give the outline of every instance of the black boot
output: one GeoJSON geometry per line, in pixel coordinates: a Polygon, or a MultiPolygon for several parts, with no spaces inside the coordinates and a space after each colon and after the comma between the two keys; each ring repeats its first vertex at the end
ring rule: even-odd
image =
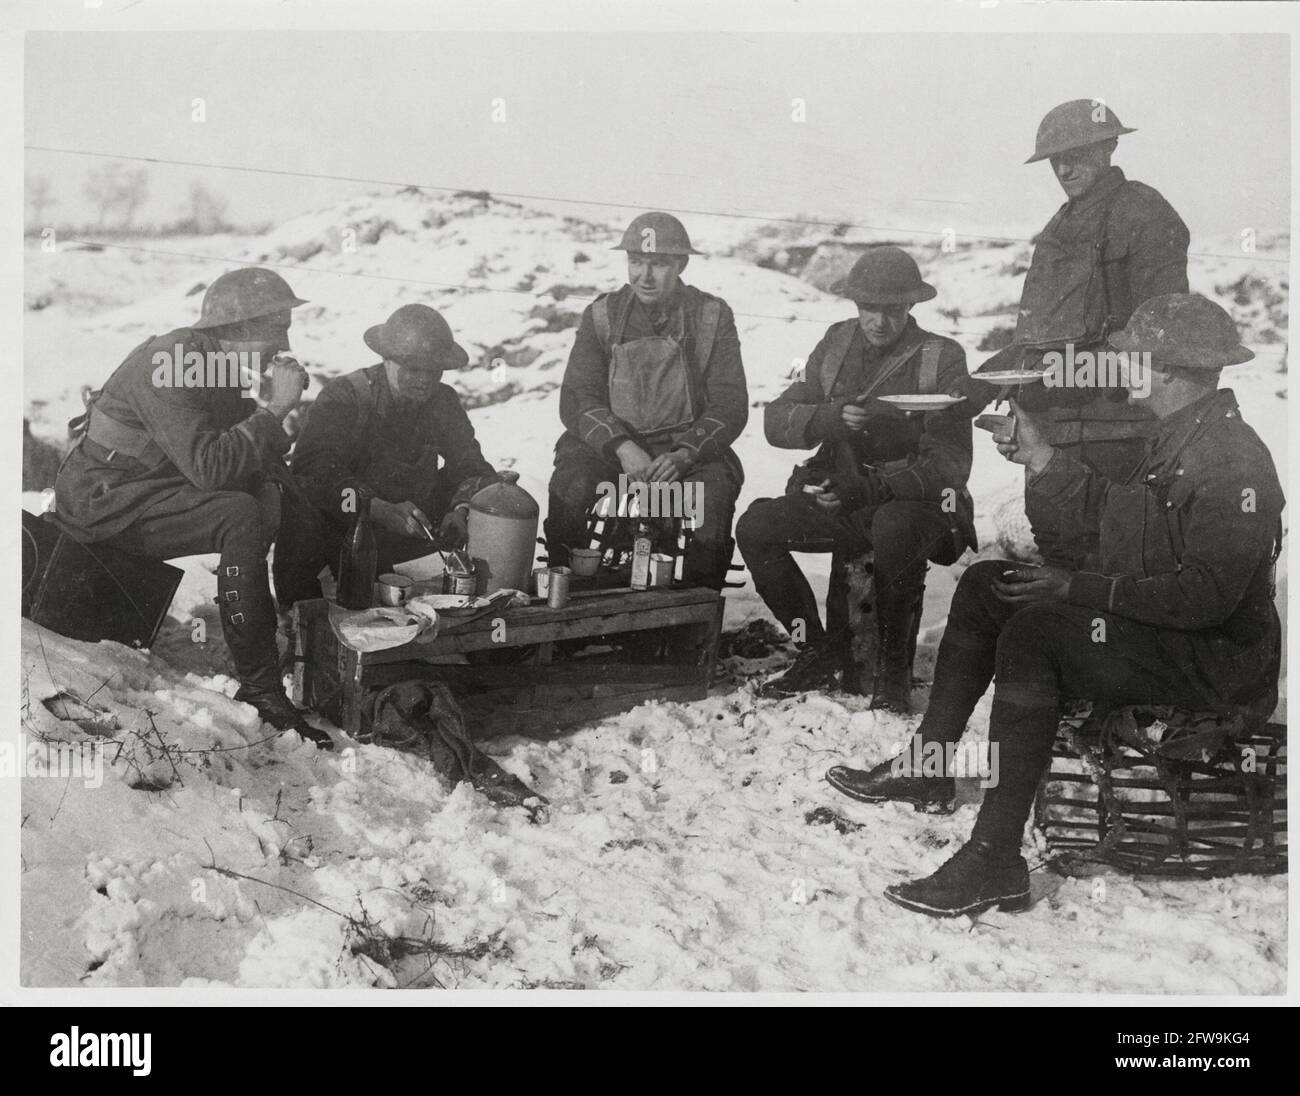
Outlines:
{"type": "Polygon", "coordinates": [[[912,803],[916,810],[926,813],[943,814],[951,813],[954,808],[956,793],[955,780],[949,776],[912,775],[906,753],[896,758],[885,761],[866,772],[843,766],[833,766],[826,774],[827,781],[838,791],[859,801],[869,803],[896,801],[912,803]]]}
{"type": "Polygon", "coordinates": [[[291,730],[323,749],[332,750],[335,745],[328,735],[307,723],[303,713],[288,701],[281,682],[276,641],[277,614],[268,588],[266,560],[235,560],[223,554],[218,567],[218,601],[223,632],[241,684],[234,699],[253,705],[264,722],[281,731],[291,730]]]}
{"type": "Polygon", "coordinates": [[[919,599],[914,591],[908,590],[899,595],[896,591],[877,599],[879,638],[874,692],[870,708],[904,714],[912,713],[911,701],[912,661],[914,625],[919,622],[919,599]]]}
{"type": "Polygon", "coordinates": [[[838,683],[837,676],[850,663],[849,652],[844,642],[824,638],[805,644],[793,663],[784,673],[759,687],[758,695],[767,698],[784,698],[815,690],[828,690],[836,688],[838,683]]]}
{"type": "Polygon", "coordinates": [[[960,849],[932,875],[922,879],[891,885],[885,889],[885,897],[904,908],[936,917],[973,916],[993,906],[1008,912],[1022,912],[1030,907],[1030,885],[1027,864],[1017,853],[999,855],[986,843],[972,839],[960,849]]]}

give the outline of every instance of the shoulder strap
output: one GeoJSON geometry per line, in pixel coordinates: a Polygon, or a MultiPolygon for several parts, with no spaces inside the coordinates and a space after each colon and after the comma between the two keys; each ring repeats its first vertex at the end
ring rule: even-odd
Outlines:
{"type": "Polygon", "coordinates": [[[937,339],[926,340],[922,347],[918,389],[919,393],[926,394],[932,394],[938,392],[938,368],[943,348],[943,344],[937,339]]]}
{"type": "Polygon", "coordinates": [[[836,332],[820,365],[823,395],[829,398],[840,373],[857,328],[856,320],[844,323],[836,332]]]}
{"type": "Polygon", "coordinates": [[[591,305],[593,323],[597,337],[602,347],[606,351],[610,350],[611,340],[611,328],[609,311],[608,298],[601,296],[591,305]]]}
{"type": "Polygon", "coordinates": [[[695,356],[699,374],[705,376],[721,317],[721,302],[715,299],[709,299],[704,302],[695,334],[695,356]]]}

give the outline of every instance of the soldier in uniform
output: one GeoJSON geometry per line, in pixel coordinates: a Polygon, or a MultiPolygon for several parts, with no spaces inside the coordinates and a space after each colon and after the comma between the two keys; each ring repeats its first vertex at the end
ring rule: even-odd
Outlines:
{"type": "Polygon", "coordinates": [[[362,339],[382,361],[330,381],[310,409],[292,457],[293,471],[307,505],[294,508],[276,548],[275,573],[277,595],[282,605],[321,596],[318,576],[325,565],[336,566],[354,507],[347,505],[361,492],[370,497],[381,573],[401,561],[430,553],[434,530],[442,547],[464,547],[470,497],[484,486],[497,482],[496,473],[483,456],[470,421],[454,389],[440,381],[445,370],[464,368],[469,358],[456,342],[444,317],[423,303],[399,307],[384,323],[368,328],[362,339]]]}
{"type": "Polygon", "coordinates": [[[955,341],[923,331],[909,314],[913,304],[935,297],[910,255],[895,246],[879,246],[864,252],[838,290],[857,304],[858,317],[832,324],[811,354],[804,377],[765,408],[765,433],[770,444],[791,450],[820,446],[813,458],[797,468],[782,498],[754,501],[737,525],[737,542],[760,595],[783,626],[797,636],[800,622],[807,641],[792,668],[762,688],[765,695],[789,695],[834,683],[837,672],[852,670],[846,561],[874,548],[874,591],[879,644],[872,707],[910,712],[911,652],[929,560],[950,565],[975,541],[972,506],[966,487],[972,455],[970,418],[958,407],[909,414],[878,397],[899,394],[942,394],[966,377],[964,351],[955,341]],[[811,587],[790,552],[834,552],[824,628],[811,587]]]}
{"type": "MultiPolygon", "coordinates": [[[[1038,237],[1024,284],[1013,343],[983,364],[960,389],[967,397],[967,410],[974,415],[998,395],[999,389],[978,380],[982,371],[1042,368],[1046,354],[1106,350],[1106,333],[1121,330],[1137,306],[1152,296],[1188,292],[1187,267],[1188,229],[1171,205],[1154,188],[1128,178],[1111,160],[1121,135],[1132,133],[1101,100],[1069,100],[1049,111],[1040,124],[1030,164],[1047,159],[1067,199],[1038,237]]],[[[1132,400],[1123,386],[1057,387],[1035,384],[1019,390],[1018,403],[1030,411],[1046,411],[1046,439],[1108,478],[1124,479],[1141,459],[1155,423],[1142,401],[1132,400]]],[[[1044,560],[1076,567],[1081,556],[1048,533],[1027,501],[1027,515],[1044,560]]]]}
{"type": "Polygon", "coordinates": [[[703,509],[686,553],[683,580],[721,590],[730,561],[732,517],[744,474],[731,445],[748,421],[748,396],[734,316],[725,301],[683,283],[680,276],[695,251],[681,222],[664,212],[648,212],[633,219],[615,249],[627,252],[628,282],[621,289],[601,296],[583,312],[561,387],[560,414],[565,430],[556,445],[545,530],[550,561],[566,564],[570,547],[587,546],[587,516],[603,484],[617,484],[622,473],[630,484],[694,484],[703,509]]]}
{"type": "Polygon", "coordinates": [[[1125,379],[1135,391],[1133,354],[1150,355],[1150,407],[1157,424],[1144,459],[1127,481],[1111,480],[1047,442],[1044,417],[1023,411],[1016,434],[996,436],[1000,452],[1026,468],[1028,488],[1053,532],[1072,543],[1086,532],[1098,548],[1074,571],[1057,566],[1021,567],[1000,560],[977,563],[962,576],[940,648],[929,708],[907,753],[866,773],[838,766],[827,774],[833,786],[860,801],[904,800],[928,810],[950,810],[955,793],[952,777],[915,769],[914,758],[943,756],[943,745],[956,742],[990,681],[996,680],[989,735],[997,781],[987,789],[969,842],[931,877],[887,888],[888,898],[910,909],[937,916],[972,914],[996,904],[1015,909],[1028,905],[1029,875],[1018,850],[1036,789],[1048,764],[1064,698],[1084,696],[1098,705],[1167,704],[1263,721],[1277,704],[1281,628],[1274,601],[1273,566],[1280,547],[1283,494],[1270,454],[1256,433],[1243,422],[1232,390],[1216,388],[1221,369],[1251,359],[1226,311],[1202,296],[1181,294],[1156,297],[1140,306],[1110,344],[1130,355],[1125,379]]]}
{"type": "Polygon", "coordinates": [[[304,304],[277,273],[262,268],[244,268],[221,275],[206,289],[198,323],[147,339],[115,370],[89,408],[83,435],[60,469],[55,486],[57,524],[82,543],[101,543],[138,555],[162,559],[214,552],[220,553],[217,583],[222,629],[241,684],[235,698],[253,705],[263,720],[280,730],[290,729],[328,749],[330,737],[308,724],[283,693],[276,640],[277,616],[268,585],[267,554],[280,522],[280,487],[290,481],[282,459],[291,444],[282,423],[299,402],[308,377],[301,365],[286,356],[292,308],[304,304]],[[237,378],[227,366],[240,355],[257,355],[269,397],[248,398],[250,377],[237,378]]]}

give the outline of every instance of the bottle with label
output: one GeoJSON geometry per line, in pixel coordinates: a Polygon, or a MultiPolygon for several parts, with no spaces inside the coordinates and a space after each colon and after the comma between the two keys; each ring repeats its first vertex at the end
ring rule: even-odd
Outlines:
{"type": "Polygon", "coordinates": [[[637,522],[632,553],[630,586],[634,589],[641,590],[648,589],[650,584],[650,568],[653,545],[649,521],[642,519],[637,522]]]}
{"type": "Polygon", "coordinates": [[[368,494],[360,493],[357,501],[358,507],[342,546],[338,573],[337,600],[340,606],[350,609],[364,609],[372,606],[377,566],[377,545],[371,518],[371,499],[368,494]]]}

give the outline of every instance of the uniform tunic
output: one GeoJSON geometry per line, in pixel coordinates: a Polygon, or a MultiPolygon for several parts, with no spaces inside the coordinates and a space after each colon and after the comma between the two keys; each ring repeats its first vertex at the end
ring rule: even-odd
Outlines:
{"type": "Polygon", "coordinates": [[[144,518],[184,517],[194,506],[195,493],[256,492],[266,472],[282,473],[282,457],[291,444],[278,419],[235,386],[180,386],[155,384],[155,354],[221,353],[219,343],[204,331],[182,328],[149,339],[135,348],[109,378],[90,411],[92,436],[98,434],[95,416],[105,416],[138,456],[83,438],[67,457],[56,478],[56,521],[69,535],[85,543],[114,537],[144,518]]]}

